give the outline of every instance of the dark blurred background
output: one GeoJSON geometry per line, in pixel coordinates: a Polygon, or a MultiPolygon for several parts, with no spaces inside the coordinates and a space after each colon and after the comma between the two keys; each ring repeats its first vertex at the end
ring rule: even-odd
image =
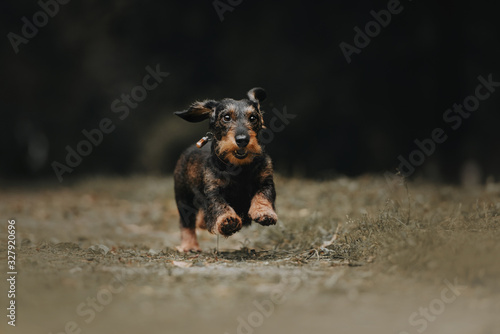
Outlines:
{"type": "Polygon", "coordinates": [[[268,99],[263,105],[267,122],[275,116],[273,109],[296,115],[282,131],[278,131],[266,148],[275,161],[276,170],[281,174],[320,178],[392,171],[416,149],[414,140],[429,138],[435,128],[443,128],[448,138],[411,174],[445,182],[462,182],[468,178],[480,182],[500,176],[500,138],[498,134],[500,89],[480,104],[479,108],[454,131],[442,118],[445,111],[474,93],[480,75],[500,82],[500,24],[496,5],[490,2],[464,1],[401,1],[401,12],[392,16],[391,21],[359,54],[353,53],[349,65],[339,46],[342,41],[354,45],[355,27],[364,30],[365,24],[374,19],[370,12],[387,9],[388,1],[305,2],[299,1],[274,2],[261,0],[217,1],[218,7],[231,6],[223,13],[218,13],[212,1],[71,1],[56,8],[53,0],[43,0],[54,14],[27,43],[20,43],[16,54],[9,38],[9,32],[22,37],[23,19],[44,23],[41,4],[31,1],[3,1],[0,5],[2,36],[0,72],[0,125],[0,178],[48,178],[58,182],[51,165],[54,160],[65,165],[66,145],[75,148],[84,137],[81,130],[97,129],[102,118],[110,118],[116,127],[71,173],[64,173],[64,181],[91,174],[171,173],[177,157],[186,146],[195,142],[206,132],[207,124],[190,124],[172,115],[173,111],[184,109],[196,99],[245,98],[250,87],[259,86],[266,88],[268,99]],[[168,76],[123,120],[110,108],[113,101],[142,83],[148,65],[153,69],[158,65],[168,76]]]}

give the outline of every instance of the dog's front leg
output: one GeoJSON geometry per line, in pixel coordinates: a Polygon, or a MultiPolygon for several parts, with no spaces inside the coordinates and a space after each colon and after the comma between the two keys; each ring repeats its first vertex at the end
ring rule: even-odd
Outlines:
{"type": "Polygon", "coordinates": [[[275,188],[274,187],[274,183],[271,177],[265,180],[264,180],[254,196],[251,201],[251,205],[248,214],[251,219],[256,222],[264,226],[273,225],[277,223],[278,218],[274,208],[274,204],[276,196],[275,188]]]}
{"type": "Polygon", "coordinates": [[[208,231],[214,234],[220,234],[227,237],[240,230],[242,226],[242,221],[235,211],[217,191],[207,193],[207,201],[205,209],[205,219],[208,231]]]}

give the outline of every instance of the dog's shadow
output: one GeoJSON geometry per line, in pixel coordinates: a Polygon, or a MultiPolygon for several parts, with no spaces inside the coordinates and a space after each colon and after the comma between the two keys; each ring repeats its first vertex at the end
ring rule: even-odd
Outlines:
{"type": "Polygon", "coordinates": [[[194,252],[188,253],[184,253],[184,260],[195,260],[208,263],[225,262],[262,262],[275,260],[281,257],[280,252],[272,250],[258,250],[246,247],[241,247],[243,248],[232,250],[216,250],[215,248],[196,253],[194,252]]]}

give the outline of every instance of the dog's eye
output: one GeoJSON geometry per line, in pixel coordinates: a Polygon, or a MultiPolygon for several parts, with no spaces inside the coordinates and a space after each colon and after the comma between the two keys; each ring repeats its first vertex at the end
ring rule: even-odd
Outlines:
{"type": "Polygon", "coordinates": [[[257,117],[255,115],[251,115],[249,118],[250,123],[251,122],[253,122],[257,121],[257,117]]]}
{"type": "Polygon", "coordinates": [[[226,122],[230,122],[231,120],[231,116],[229,115],[224,115],[223,117],[223,121],[226,122]]]}

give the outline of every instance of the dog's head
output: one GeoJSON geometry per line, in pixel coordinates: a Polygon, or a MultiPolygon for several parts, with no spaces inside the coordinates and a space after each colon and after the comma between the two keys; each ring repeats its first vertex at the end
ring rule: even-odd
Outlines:
{"type": "Polygon", "coordinates": [[[209,127],[214,136],[214,146],[215,154],[223,160],[235,165],[243,165],[251,163],[255,156],[262,154],[262,148],[258,140],[258,134],[260,130],[264,128],[264,125],[260,103],[266,99],[266,92],[261,88],[253,88],[247,94],[249,99],[236,100],[227,98],[220,101],[208,100],[193,103],[189,109],[183,111],[175,112],[176,115],[190,122],[200,122],[209,118],[209,127]]]}

